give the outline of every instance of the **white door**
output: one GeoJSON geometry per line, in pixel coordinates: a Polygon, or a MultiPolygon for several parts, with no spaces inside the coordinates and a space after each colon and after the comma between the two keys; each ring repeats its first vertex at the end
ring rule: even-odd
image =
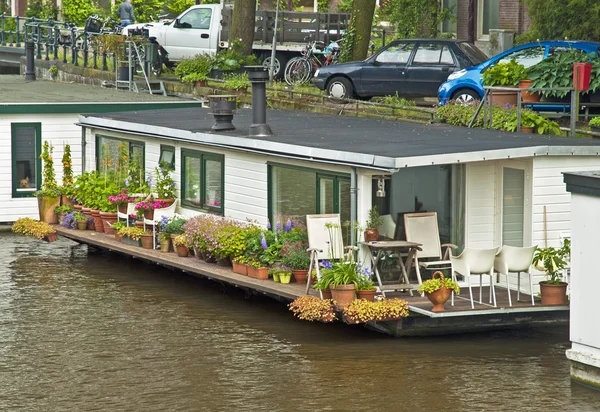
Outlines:
{"type": "Polygon", "coordinates": [[[498,246],[507,245],[518,247],[530,246],[531,242],[531,192],[532,194],[530,165],[526,162],[510,162],[500,162],[498,170],[498,189],[497,196],[498,200],[497,207],[498,213],[496,239],[498,246]]]}
{"type": "MultiPolygon", "coordinates": [[[[184,58],[190,58],[199,54],[206,54],[211,52],[211,34],[211,26],[213,9],[209,8],[197,8],[190,10],[173,23],[171,27],[167,30],[165,44],[171,60],[180,60],[184,58]]],[[[216,33],[217,29],[212,31],[216,33]]]]}

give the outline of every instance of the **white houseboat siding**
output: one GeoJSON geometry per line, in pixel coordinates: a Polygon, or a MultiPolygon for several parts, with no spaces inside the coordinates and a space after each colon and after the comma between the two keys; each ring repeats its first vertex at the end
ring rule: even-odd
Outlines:
{"type": "MultiPolygon", "coordinates": [[[[236,150],[227,150],[204,145],[178,141],[96,130],[89,130],[86,134],[86,170],[96,170],[96,135],[143,143],[145,154],[145,167],[147,175],[154,177],[154,172],[160,157],[161,145],[175,148],[175,169],[171,176],[176,183],[178,188],[181,188],[181,150],[186,149],[221,155],[224,155],[224,191],[223,195],[224,209],[224,216],[243,221],[252,221],[264,226],[268,224],[269,218],[268,191],[268,171],[269,163],[312,169],[321,172],[341,173],[350,175],[351,171],[350,167],[290,159],[281,157],[249,153],[236,150]]],[[[367,193],[369,197],[359,198],[358,205],[358,220],[362,222],[366,221],[367,212],[370,207],[371,179],[372,171],[366,170],[358,170],[358,185],[362,188],[361,192],[367,193]]],[[[203,212],[200,210],[183,207],[178,207],[178,213],[184,216],[192,216],[203,212]]]]}
{"type": "Polygon", "coordinates": [[[0,116],[0,135],[6,137],[0,140],[0,201],[2,205],[0,209],[0,223],[13,222],[21,217],[39,218],[37,199],[33,197],[26,197],[12,198],[12,151],[11,124],[21,123],[41,124],[41,142],[48,141],[54,148],[53,157],[58,185],[62,180],[62,165],[61,161],[66,143],[70,145],[74,172],[78,174],[81,170],[81,127],[74,125],[78,120],[78,114],[44,114],[26,115],[13,114],[0,116]]]}
{"type": "MultiPolygon", "coordinates": [[[[502,167],[521,168],[525,171],[526,181],[525,194],[523,246],[536,245],[544,247],[546,238],[548,246],[560,246],[563,238],[571,235],[571,194],[567,192],[563,179],[562,172],[593,170],[600,169],[600,157],[590,156],[545,156],[502,161],[484,161],[467,164],[466,193],[466,246],[474,248],[489,248],[502,245],[502,167]],[[546,226],[544,229],[544,205],[546,209],[546,226]]],[[[543,272],[536,272],[534,279],[534,293],[538,293],[539,289],[537,283],[543,279],[543,272]]],[[[529,294],[527,282],[522,282],[523,291],[529,294]]],[[[510,281],[512,285],[516,285],[516,277],[510,281]]]]}

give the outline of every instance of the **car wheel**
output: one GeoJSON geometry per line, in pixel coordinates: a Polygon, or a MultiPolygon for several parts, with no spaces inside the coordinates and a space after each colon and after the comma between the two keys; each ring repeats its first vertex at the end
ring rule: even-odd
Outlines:
{"type": "Polygon", "coordinates": [[[480,99],[479,95],[475,91],[468,89],[460,89],[452,95],[452,100],[456,100],[456,103],[464,105],[471,104],[480,99]]]}
{"type": "MultiPolygon", "coordinates": [[[[282,67],[285,67],[286,63],[285,57],[281,54],[276,54],[274,64],[274,78],[279,79],[283,77],[282,67]]],[[[268,70],[270,69],[271,61],[271,55],[269,55],[264,57],[262,61],[262,65],[268,70]]]]}
{"type": "Polygon", "coordinates": [[[343,77],[335,77],[328,83],[327,90],[327,94],[332,97],[336,99],[346,99],[354,97],[353,87],[351,83],[347,78],[343,77]]]}

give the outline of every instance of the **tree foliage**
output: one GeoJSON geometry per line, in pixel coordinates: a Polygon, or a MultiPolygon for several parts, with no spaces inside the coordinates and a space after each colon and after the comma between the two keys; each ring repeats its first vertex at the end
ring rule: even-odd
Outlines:
{"type": "Polygon", "coordinates": [[[27,2],[27,8],[25,13],[26,17],[35,17],[41,19],[52,19],[56,20],[58,12],[57,8],[52,0],[31,0],[27,2]]]}
{"type": "Polygon", "coordinates": [[[531,23],[531,27],[529,31],[518,38],[518,42],[522,43],[539,40],[567,39],[597,41],[600,37],[600,3],[596,0],[573,0],[569,1],[559,0],[524,0],[531,23]]]}
{"type": "Polygon", "coordinates": [[[78,25],[83,25],[85,21],[90,15],[99,13],[98,9],[92,0],[63,0],[62,5],[63,20],[74,23],[78,25]]]}
{"type": "MultiPolygon", "coordinates": [[[[137,22],[149,22],[156,18],[162,12],[164,4],[164,0],[132,0],[132,5],[134,9],[134,15],[137,22]]],[[[112,9],[112,16],[115,20],[119,21],[120,20],[117,14],[117,10],[121,1],[116,1],[112,9]]]]}
{"type": "Polygon", "coordinates": [[[453,11],[442,7],[442,2],[438,0],[389,0],[384,5],[382,11],[389,21],[396,27],[396,38],[438,38],[441,36],[440,29],[442,22],[448,19],[455,19],[453,11]]]}

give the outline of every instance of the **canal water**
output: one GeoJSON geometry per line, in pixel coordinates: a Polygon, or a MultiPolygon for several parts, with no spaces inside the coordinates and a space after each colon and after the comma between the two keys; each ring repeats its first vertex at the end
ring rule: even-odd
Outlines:
{"type": "Polygon", "coordinates": [[[317,324],[295,320],[283,304],[255,297],[246,300],[244,293],[138,261],[95,250],[62,239],[50,244],[7,233],[1,234],[0,267],[0,411],[392,411],[600,411],[600,392],[570,383],[565,350],[569,347],[567,330],[507,332],[436,338],[392,339],[357,326],[317,324]]]}

